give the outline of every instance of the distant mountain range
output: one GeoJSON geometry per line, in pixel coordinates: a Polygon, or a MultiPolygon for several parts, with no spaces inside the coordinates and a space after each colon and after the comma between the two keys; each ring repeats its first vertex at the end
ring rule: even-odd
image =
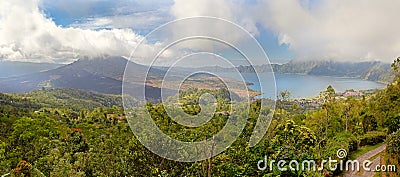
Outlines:
{"type": "MultiPolygon", "coordinates": [[[[292,61],[285,64],[272,64],[271,67],[275,73],[285,74],[290,73],[313,75],[322,76],[347,77],[360,78],[360,79],[384,83],[391,83],[394,78],[394,74],[392,71],[390,64],[375,61],[373,62],[347,62],[325,61],[292,61]]],[[[213,67],[210,67],[204,68],[209,71],[228,72],[232,72],[236,70],[242,73],[253,72],[255,67],[260,72],[270,71],[269,65],[252,66],[239,66],[235,68],[225,68],[217,66],[213,67]]]]}
{"type": "MultiPolygon", "coordinates": [[[[0,92],[15,93],[27,92],[38,89],[57,88],[72,88],[99,93],[112,94],[122,94],[122,81],[125,68],[128,61],[126,59],[119,57],[109,57],[111,58],[91,59],[82,59],[67,65],[62,66],[55,69],[37,73],[14,77],[4,78],[0,79],[0,92]]],[[[140,76],[147,72],[147,68],[148,67],[131,62],[129,65],[132,71],[137,72],[130,75],[134,76],[140,76]]],[[[147,85],[146,90],[150,98],[148,99],[158,99],[157,95],[160,95],[160,89],[147,85]]],[[[133,97],[137,97],[141,94],[133,91],[141,89],[143,85],[131,84],[128,84],[127,88],[132,88],[128,90],[134,90],[130,93],[133,97]]],[[[154,69],[152,73],[158,74],[161,78],[163,71],[157,71],[154,69]]]]}
{"type": "Polygon", "coordinates": [[[371,62],[345,62],[323,61],[303,61],[301,62],[297,61],[293,61],[286,64],[280,65],[273,65],[275,72],[282,73],[299,73],[311,75],[329,76],[342,77],[352,77],[357,78],[384,83],[391,83],[394,78],[394,74],[392,71],[390,64],[378,62],[377,61],[371,62]]]}
{"type": "MultiPolygon", "coordinates": [[[[98,59],[82,59],[67,65],[60,66],[54,69],[50,69],[52,67],[56,67],[56,65],[47,66],[50,70],[19,76],[4,78],[0,78],[0,92],[13,93],[29,92],[33,90],[53,88],[72,88],[99,93],[114,94],[122,94],[123,74],[128,61],[121,57],[109,57],[98,59]]],[[[324,61],[309,61],[299,62],[293,61],[286,64],[273,64],[272,66],[275,72],[280,73],[296,73],[325,76],[354,77],[375,81],[387,83],[391,82],[393,75],[391,72],[390,65],[378,62],[367,62],[355,63],[324,61]]],[[[131,76],[126,83],[131,96],[138,98],[143,90],[143,85],[134,82],[139,78],[144,76],[147,71],[148,67],[131,62],[129,62],[129,76],[131,76]]],[[[161,91],[159,84],[166,72],[165,68],[160,67],[151,69],[151,73],[146,83],[146,97],[151,100],[159,100],[161,91]]],[[[254,69],[249,66],[240,66],[236,68],[208,67],[207,70],[211,71],[215,70],[229,72],[237,69],[241,72],[249,72],[254,69]]],[[[189,72],[190,68],[182,68],[174,75],[179,81],[185,72],[189,72]]],[[[256,66],[260,71],[268,71],[267,65],[256,66]]],[[[208,88],[205,84],[200,83],[195,86],[208,88]]],[[[174,91],[166,89],[167,94],[174,91]]],[[[29,64],[24,65],[29,66],[29,64]]]]}
{"type": "MultiPolygon", "coordinates": [[[[161,97],[161,84],[164,76],[167,71],[165,68],[151,68],[148,74],[148,67],[143,65],[137,64],[129,61],[121,57],[106,57],[108,58],[85,59],[81,59],[70,64],[66,65],[50,70],[21,76],[5,78],[0,78],[0,92],[13,93],[20,93],[29,92],[33,90],[55,88],[71,88],[98,93],[113,94],[122,94],[122,84],[125,84],[126,93],[142,101],[141,97],[144,90],[146,91],[146,100],[151,100],[158,101],[161,97]],[[123,81],[124,72],[127,65],[130,67],[125,74],[129,76],[123,81]],[[143,86],[145,76],[147,76],[144,89],[143,86]]],[[[202,88],[212,88],[219,87],[217,78],[210,77],[199,74],[190,79],[187,79],[187,83],[180,85],[186,89],[191,87],[202,88]]],[[[163,93],[167,95],[171,95],[176,94],[176,90],[170,88],[172,83],[173,87],[180,84],[184,80],[186,71],[179,70],[174,72],[170,72],[172,79],[170,85],[164,86],[163,93]]]]}
{"type": "Polygon", "coordinates": [[[35,63],[25,62],[5,61],[0,61],[0,78],[4,78],[23,75],[36,73],[38,72],[50,70],[63,66],[63,64],[43,63],[35,63]]]}

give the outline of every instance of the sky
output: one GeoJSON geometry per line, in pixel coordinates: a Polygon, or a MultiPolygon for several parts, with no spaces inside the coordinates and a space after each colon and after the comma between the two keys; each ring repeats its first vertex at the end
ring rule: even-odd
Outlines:
{"type": "MultiPolygon", "coordinates": [[[[161,50],[165,43],[165,36],[161,35],[149,39],[146,35],[160,26],[168,22],[179,19],[196,16],[210,16],[227,20],[242,27],[252,35],[260,44],[267,54],[272,63],[283,63],[293,60],[312,60],[361,61],[380,61],[389,63],[400,55],[400,26],[398,22],[400,15],[400,0],[354,0],[350,1],[336,0],[255,0],[242,1],[236,0],[168,0],[162,1],[148,0],[3,0],[0,3],[0,60],[59,63],[69,63],[83,57],[96,58],[107,56],[120,56],[129,57],[137,45],[141,44],[140,50],[136,51],[138,63],[143,63],[146,58],[156,52],[161,50]]],[[[184,34],[207,31],[218,34],[222,38],[228,38],[236,45],[246,45],[246,34],[232,31],[231,26],[199,22],[191,25],[173,26],[167,33],[171,35],[173,39],[184,34]]],[[[181,45],[168,50],[160,56],[166,61],[170,58],[175,58],[188,53],[181,45]]],[[[194,50],[210,50],[210,44],[200,41],[196,43],[186,43],[194,50]]],[[[224,47],[211,49],[216,53],[228,53],[224,47]]]]}

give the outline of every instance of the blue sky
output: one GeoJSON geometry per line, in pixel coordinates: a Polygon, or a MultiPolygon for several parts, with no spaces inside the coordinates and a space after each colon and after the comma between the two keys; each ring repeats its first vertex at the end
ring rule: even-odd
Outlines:
{"type": "MultiPolygon", "coordinates": [[[[53,19],[56,24],[65,27],[67,27],[75,24],[75,26],[80,24],[84,26],[83,24],[92,18],[108,17],[130,15],[137,15],[137,17],[145,17],[146,14],[152,16],[158,15],[166,21],[169,15],[166,10],[174,3],[171,1],[161,1],[161,3],[157,1],[141,1],[119,0],[112,1],[108,0],[89,0],[85,1],[77,0],[42,0],[40,7],[48,17],[53,19]]],[[[153,24],[149,24],[145,26],[146,30],[151,30],[153,24]]],[[[141,30],[144,28],[138,27],[131,27],[135,30],[141,30]]],[[[92,27],[97,28],[97,25],[92,27]]],[[[139,32],[144,33],[143,30],[139,32]]]]}
{"type": "MultiPolygon", "coordinates": [[[[105,56],[123,56],[128,57],[132,51],[144,38],[152,30],[165,23],[178,19],[196,16],[210,16],[225,19],[241,26],[252,34],[267,53],[272,63],[284,63],[290,60],[331,60],[356,62],[361,61],[380,61],[389,63],[400,55],[400,26],[398,22],[400,1],[396,0],[375,0],[371,1],[359,0],[348,1],[334,0],[252,0],[245,1],[237,0],[168,0],[164,1],[148,0],[1,0],[0,4],[0,60],[61,63],[68,63],[83,57],[95,58],[105,56]]],[[[205,30],[213,31],[240,43],[243,36],[231,33],[230,29],[223,26],[208,26],[211,24],[199,24],[182,28],[175,28],[170,32],[173,36],[187,33],[191,31],[200,32],[205,30]]],[[[145,45],[139,54],[138,59],[144,58],[161,46],[153,42],[145,41],[145,45]]],[[[169,51],[166,57],[177,57],[177,51],[169,51]]]]}
{"type": "MultiPolygon", "coordinates": [[[[144,36],[157,27],[165,23],[175,19],[169,14],[169,10],[174,2],[172,1],[145,1],[135,1],[123,0],[117,1],[95,0],[82,1],[78,0],[44,0],[41,4],[40,9],[59,26],[66,27],[71,27],[88,28],[97,30],[102,29],[109,29],[110,27],[89,23],[95,18],[100,18],[126,16],[130,16],[131,18],[146,19],[146,17],[158,17],[157,20],[147,22],[139,26],[130,25],[122,26],[130,28],[139,34],[144,36]]],[[[269,58],[273,63],[284,63],[289,61],[294,58],[294,54],[289,49],[289,45],[285,44],[279,44],[278,38],[274,32],[269,29],[265,29],[258,25],[259,32],[260,33],[254,36],[264,49],[266,51],[269,58]]],[[[253,0],[251,1],[247,1],[248,4],[253,4],[257,1],[253,0]]]]}

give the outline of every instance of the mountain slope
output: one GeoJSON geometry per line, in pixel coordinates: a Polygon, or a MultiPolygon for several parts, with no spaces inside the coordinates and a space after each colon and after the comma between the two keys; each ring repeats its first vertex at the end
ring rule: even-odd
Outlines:
{"type": "Polygon", "coordinates": [[[5,78],[9,77],[18,76],[35,73],[43,71],[45,71],[57,68],[64,65],[60,64],[44,63],[34,63],[24,62],[4,61],[0,61],[0,78],[5,78]]]}
{"type": "Polygon", "coordinates": [[[293,61],[283,65],[274,65],[274,71],[280,73],[300,73],[304,74],[325,76],[346,77],[352,77],[359,78],[367,80],[380,82],[384,83],[388,83],[393,82],[394,76],[391,70],[390,64],[387,64],[375,61],[373,62],[346,62],[324,61],[317,61],[319,62],[311,61],[301,62],[297,61],[293,61]]]}
{"type": "MultiPolygon", "coordinates": [[[[353,77],[373,81],[385,83],[390,83],[394,80],[394,75],[389,64],[378,62],[347,62],[325,61],[293,61],[283,64],[273,64],[271,65],[274,72],[283,74],[290,73],[304,74],[313,75],[324,76],[347,77],[353,77]]],[[[242,73],[254,72],[253,67],[249,66],[239,66],[235,68],[224,68],[217,66],[213,67],[207,67],[206,69],[210,71],[227,72],[233,72],[237,70],[242,73]]],[[[263,72],[269,72],[270,70],[269,65],[260,65],[258,66],[254,66],[258,71],[263,72]]]]}
{"type": "MultiPolygon", "coordinates": [[[[13,93],[21,93],[28,92],[39,89],[58,88],[70,88],[99,93],[112,94],[121,94],[124,73],[128,60],[121,57],[106,57],[108,58],[86,59],[82,59],[70,64],[55,69],[37,73],[15,77],[7,78],[0,78],[0,92],[13,93]]],[[[392,81],[393,77],[389,64],[385,64],[378,62],[363,62],[357,63],[325,61],[307,61],[301,62],[297,61],[293,61],[288,63],[280,65],[276,64],[271,65],[275,73],[299,73],[313,75],[345,77],[355,77],[368,80],[388,83],[392,81]]],[[[160,87],[167,69],[160,67],[151,69],[148,75],[148,67],[131,62],[128,63],[129,71],[125,74],[129,76],[124,81],[126,93],[142,101],[142,94],[145,89],[146,93],[146,100],[158,101],[161,96],[161,91],[160,87]],[[147,83],[144,89],[143,82],[147,83]],[[147,76],[146,81],[142,79],[147,76]]],[[[254,69],[249,66],[240,66],[236,68],[224,68],[216,66],[207,68],[208,71],[218,70],[220,72],[227,71],[225,72],[233,71],[237,69],[241,72],[249,72],[254,69]]],[[[191,72],[191,68],[182,68],[176,72],[172,73],[175,80],[172,83],[180,84],[186,74],[191,72]]],[[[196,87],[207,88],[216,84],[212,82],[207,83],[203,80],[196,84],[188,84],[196,87]]],[[[267,65],[256,66],[261,71],[271,71],[267,65]]],[[[168,96],[174,94],[173,90],[164,89],[165,92],[168,96]]]]}
{"type": "MultiPolygon", "coordinates": [[[[0,92],[13,93],[29,92],[33,90],[45,88],[71,88],[94,92],[110,94],[122,94],[122,83],[124,71],[128,60],[121,57],[107,57],[109,58],[86,59],[82,59],[67,65],[51,70],[33,74],[15,77],[0,79],[0,92]]],[[[139,80],[134,78],[142,77],[147,71],[148,67],[131,62],[129,63],[131,80],[139,80]]],[[[160,92],[158,87],[157,89],[148,85],[147,90],[149,92],[150,98],[148,99],[157,99],[160,92]]],[[[127,86],[131,90],[140,90],[141,85],[130,81],[127,86]]],[[[156,69],[152,69],[151,76],[154,77],[161,77],[164,72],[156,69]]],[[[135,97],[139,96],[140,94],[133,91],[129,93],[135,97]]]]}
{"type": "Polygon", "coordinates": [[[73,88],[98,92],[105,93],[115,94],[120,93],[121,87],[119,86],[122,82],[113,78],[107,77],[103,75],[96,73],[92,73],[81,68],[80,62],[74,62],[74,63],[52,70],[33,74],[16,77],[1,79],[1,92],[27,92],[44,87],[45,88],[60,88],[64,87],[73,88]]]}

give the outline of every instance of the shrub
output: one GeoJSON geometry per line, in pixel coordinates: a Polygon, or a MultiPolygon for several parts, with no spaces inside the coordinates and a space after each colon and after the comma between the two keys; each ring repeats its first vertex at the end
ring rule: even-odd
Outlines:
{"type": "MultiPolygon", "coordinates": [[[[333,144],[335,144],[340,148],[345,149],[349,152],[357,150],[358,146],[358,141],[356,137],[352,134],[347,132],[343,133],[340,133],[338,134],[334,137],[333,138],[334,143],[333,144]]],[[[329,145],[329,141],[327,146],[332,146],[332,141],[330,145],[329,145]]],[[[336,151],[335,152],[336,154],[336,151]]]]}
{"type": "Polygon", "coordinates": [[[372,145],[374,145],[385,141],[385,140],[387,133],[383,131],[370,131],[372,132],[367,132],[367,133],[359,137],[359,146],[372,145]]]}
{"type": "Polygon", "coordinates": [[[387,144],[386,150],[390,155],[392,157],[399,163],[400,157],[400,129],[395,132],[389,135],[388,136],[386,140],[386,144],[387,144]]]}

